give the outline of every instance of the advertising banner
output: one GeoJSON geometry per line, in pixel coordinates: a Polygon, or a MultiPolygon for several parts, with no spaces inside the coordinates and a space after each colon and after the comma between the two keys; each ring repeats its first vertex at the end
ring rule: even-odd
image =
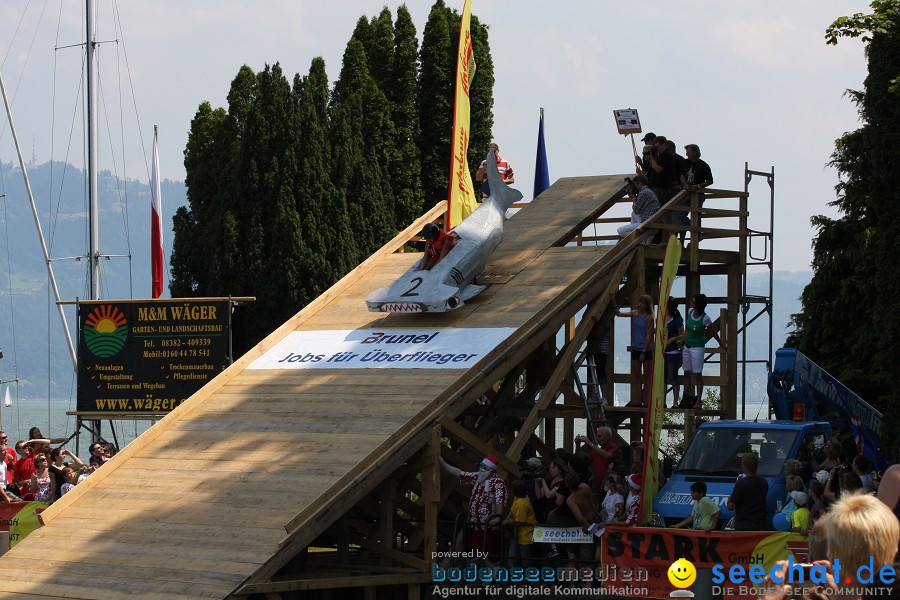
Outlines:
{"type": "Polygon", "coordinates": [[[292,332],[248,366],[248,369],[424,369],[466,369],[473,366],[514,332],[516,328],[466,328],[462,329],[380,329],[301,331],[292,332]]]}
{"type": "Polygon", "coordinates": [[[649,573],[646,583],[649,598],[671,598],[674,591],[683,590],[707,597],[711,596],[698,593],[697,586],[712,587],[712,597],[731,599],[757,598],[765,595],[758,591],[776,561],[789,559],[796,564],[807,563],[808,544],[805,537],[798,534],[775,532],[704,531],[700,530],[609,527],[602,541],[602,563],[616,566],[620,570],[627,569],[649,573]],[[699,571],[703,576],[697,577],[699,571]]]}
{"type": "Polygon", "coordinates": [[[158,413],[171,411],[229,365],[229,302],[225,300],[180,300],[171,301],[96,301],[80,302],[78,306],[78,393],[77,408],[79,412],[158,413]]]}
{"type": "Polygon", "coordinates": [[[10,547],[13,547],[33,531],[41,526],[37,516],[50,505],[43,502],[11,502],[7,503],[0,503],[0,531],[9,531],[10,547]]]}

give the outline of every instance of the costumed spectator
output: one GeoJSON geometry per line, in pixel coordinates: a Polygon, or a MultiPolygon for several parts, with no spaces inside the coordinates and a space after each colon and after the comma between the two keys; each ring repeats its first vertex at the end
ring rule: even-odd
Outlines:
{"type": "Polygon", "coordinates": [[[34,457],[33,461],[35,469],[31,476],[29,483],[29,489],[34,496],[35,501],[51,503],[53,501],[55,493],[55,484],[49,470],[48,466],[49,460],[43,453],[34,457]]]}
{"type": "Polygon", "coordinates": [[[638,526],[640,523],[640,518],[641,490],[643,481],[643,477],[641,473],[634,473],[625,478],[629,488],[629,490],[625,505],[625,517],[624,521],[615,521],[609,524],[623,526],[638,526]]]}
{"type": "MultiPolygon", "coordinates": [[[[703,372],[706,338],[710,335],[716,339],[721,345],[721,341],[716,333],[712,329],[712,320],[705,312],[708,302],[707,297],[701,293],[692,297],[685,318],[685,330],[683,354],[683,366],[687,380],[682,404],[684,408],[702,408],[703,381],[703,372]]],[[[720,401],[719,410],[723,409],[720,401]]]]}
{"type": "Polygon", "coordinates": [[[691,495],[694,501],[691,514],[673,527],[677,528],[690,527],[697,530],[702,530],[709,532],[717,528],[721,512],[719,507],[707,496],[707,486],[705,482],[701,481],[696,481],[691,486],[691,495]]]}
{"type": "MultiPolygon", "coordinates": [[[[684,170],[680,175],[680,182],[682,189],[691,192],[697,192],[713,184],[713,177],[710,166],[700,158],[701,154],[699,147],[695,144],[687,144],[685,148],[687,160],[684,166],[684,170]]],[[[687,212],[677,212],[678,224],[689,226],[691,221],[687,212]]],[[[705,200],[705,194],[701,192],[698,196],[698,204],[701,208],[705,200]]],[[[684,239],[686,234],[682,233],[680,238],[684,239]]],[[[698,225],[700,219],[698,214],[698,225]]]]}
{"type": "MultiPolygon", "coordinates": [[[[497,168],[501,179],[508,185],[515,183],[515,176],[514,171],[510,163],[501,157],[499,153],[499,147],[495,142],[488,145],[488,152],[493,148],[495,152],[497,168]]],[[[487,160],[483,160],[476,172],[476,181],[481,183],[480,189],[482,198],[488,198],[490,195],[490,189],[487,177],[487,160]]]]}
{"type": "Polygon", "coordinates": [[[863,491],[867,493],[874,492],[875,488],[874,482],[870,474],[873,466],[872,461],[861,453],[854,458],[851,466],[854,473],[858,475],[861,481],[863,491]]]}
{"type": "Polygon", "coordinates": [[[594,403],[605,405],[606,401],[601,389],[608,381],[606,376],[609,353],[609,336],[613,322],[613,311],[608,307],[601,315],[588,334],[586,342],[588,394],[588,401],[594,403]]]}
{"type": "Polygon", "coordinates": [[[433,223],[429,223],[424,226],[420,235],[426,241],[425,252],[416,270],[430,270],[453,249],[459,238],[454,232],[446,232],[433,223]]]}
{"type": "Polygon", "coordinates": [[[665,366],[665,383],[672,386],[673,392],[673,399],[672,408],[676,408],[679,404],[680,389],[679,372],[683,362],[681,346],[685,335],[684,321],[678,307],[678,302],[676,298],[670,296],[667,302],[666,325],[667,331],[666,342],[664,350],[665,366]]]}
{"type": "Polygon", "coordinates": [[[618,228],[617,232],[620,237],[625,237],[640,226],[640,224],[646,221],[660,209],[660,202],[657,196],[654,192],[648,185],[648,181],[646,177],[639,175],[633,179],[634,188],[637,190],[636,196],[633,190],[629,189],[628,194],[633,201],[632,208],[631,223],[618,228]]]}
{"type": "Polygon", "coordinates": [[[741,463],[744,476],[738,479],[727,502],[728,509],[734,511],[734,530],[739,531],[765,531],[770,529],[766,519],[766,499],[768,492],[768,481],[756,475],[760,459],[754,454],[745,454],[742,458],[741,463]]]}
{"type": "Polygon", "coordinates": [[[810,526],[810,512],[807,506],[809,501],[809,496],[805,493],[801,491],[795,491],[791,493],[792,500],[796,507],[790,518],[791,527],[791,531],[805,536],[809,534],[810,526]]]}
{"type": "Polygon", "coordinates": [[[510,537],[510,543],[508,555],[509,567],[520,567],[528,568],[534,566],[533,559],[533,537],[534,525],[538,522],[535,513],[533,504],[528,496],[525,481],[517,480],[512,483],[512,490],[515,497],[512,503],[509,514],[504,524],[514,526],[513,533],[510,537]]]}
{"type": "Polygon", "coordinates": [[[597,444],[591,442],[587,436],[579,435],[575,437],[575,441],[578,445],[578,450],[587,454],[591,461],[592,485],[595,505],[599,503],[604,493],[605,481],[609,473],[611,463],[622,459],[622,450],[614,443],[612,431],[609,427],[601,426],[596,429],[597,444]]]}
{"type": "Polygon", "coordinates": [[[488,455],[482,461],[477,472],[466,472],[449,464],[440,456],[439,461],[444,470],[459,480],[460,484],[473,486],[472,494],[469,502],[467,518],[468,549],[487,552],[486,564],[496,566],[499,556],[499,527],[507,497],[507,489],[503,479],[495,474],[500,461],[492,455],[488,455]]]}
{"type": "MultiPolygon", "coordinates": [[[[634,383],[639,391],[637,405],[630,402],[625,406],[646,406],[649,401],[652,387],[652,370],[654,326],[653,301],[649,294],[643,294],[638,298],[636,310],[622,312],[616,307],[615,314],[620,317],[628,317],[632,318],[631,329],[631,370],[634,383]]],[[[613,293],[612,302],[615,307],[615,297],[613,293]]]]}

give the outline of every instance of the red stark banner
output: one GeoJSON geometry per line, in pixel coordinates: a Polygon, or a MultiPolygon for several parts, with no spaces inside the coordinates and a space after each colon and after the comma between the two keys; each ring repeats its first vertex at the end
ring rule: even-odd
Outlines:
{"type": "Polygon", "coordinates": [[[640,585],[648,598],[669,598],[680,589],[709,597],[709,593],[727,600],[740,600],[760,597],[764,577],[769,574],[776,561],[792,559],[794,564],[807,563],[808,545],[806,538],[798,534],[771,532],[702,531],[698,530],[631,527],[608,527],[602,539],[602,565],[615,566],[614,572],[627,572],[639,574],[640,585]],[[690,577],[685,579],[675,578],[682,563],[687,565],[690,577]]]}

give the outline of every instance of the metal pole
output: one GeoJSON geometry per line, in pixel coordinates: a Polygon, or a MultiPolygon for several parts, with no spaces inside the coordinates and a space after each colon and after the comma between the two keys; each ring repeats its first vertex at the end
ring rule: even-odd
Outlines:
{"type": "Polygon", "coordinates": [[[46,245],[27,170],[18,139],[2,77],[0,73],[0,90],[8,117],[10,128],[23,176],[28,197],[30,202],[34,220],[37,229],[46,267],[48,272],[51,287],[53,291],[66,339],[71,359],[73,364],[73,368],[77,366],[77,355],[71,337],[59,292],[48,250],[46,245]]]}
{"type": "Polygon", "coordinates": [[[98,154],[97,117],[97,74],[95,70],[97,63],[93,7],[91,0],[86,0],[86,73],[87,87],[86,92],[88,138],[87,143],[87,166],[89,201],[89,265],[90,299],[95,300],[100,299],[99,246],[98,154]]]}

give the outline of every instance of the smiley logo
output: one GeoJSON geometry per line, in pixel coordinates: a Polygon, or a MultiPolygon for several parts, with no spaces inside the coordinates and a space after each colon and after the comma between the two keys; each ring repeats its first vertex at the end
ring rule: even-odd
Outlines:
{"type": "Polygon", "coordinates": [[[693,564],[684,558],[680,558],[670,566],[667,573],[670,583],[677,588],[686,588],[692,585],[696,579],[697,571],[693,564]]]}

